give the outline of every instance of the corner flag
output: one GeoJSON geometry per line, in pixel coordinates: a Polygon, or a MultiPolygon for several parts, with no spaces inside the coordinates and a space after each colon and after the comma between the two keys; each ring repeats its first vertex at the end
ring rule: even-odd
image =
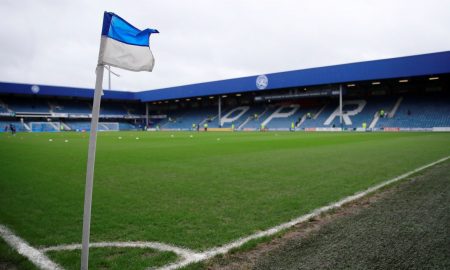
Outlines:
{"type": "Polygon", "coordinates": [[[102,34],[99,58],[99,64],[105,64],[133,71],[152,71],[154,64],[154,58],[149,47],[149,38],[152,33],[159,33],[159,31],[155,29],[150,29],[140,30],[130,24],[120,17],[113,13],[105,11],[103,21],[102,34]]]}
{"type": "Polygon", "coordinates": [[[160,33],[154,29],[140,30],[113,13],[105,12],[104,14],[99,56],[96,71],[96,78],[89,142],[86,178],[84,207],[82,241],[81,266],[81,270],[88,270],[89,248],[90,229],[92,198],[96,145],[97,131],[103,83],[104,66],[108,65],[132,71],[152,71],[154,64],[154,59],[149,47],[149,38],[151,33],[160,33]]]}

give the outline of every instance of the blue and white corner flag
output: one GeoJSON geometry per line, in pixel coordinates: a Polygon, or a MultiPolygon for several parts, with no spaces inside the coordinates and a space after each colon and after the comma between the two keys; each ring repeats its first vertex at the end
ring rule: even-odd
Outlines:
{"type": "Polygon", "coordinates": [[[159,31],[155,29],[150,29],[140,30],[130,24],[120,17],[113,13],[109,12],[105,12],[104,14],[99,59],[99,64],[112,66],[132,71],[152,71],[154,64],[154,58],[149,46],[149,38],[152,33],[159,33],[159,31]]]}
{"type": "Polygon", "coordinates": [[[98,64],[96,70],[96,79],[92,111],[91,126],[89,140],[89,145],[86,178],[85,195],[83,217],[82,246],[81,259],[81,270],[88,270],[90,230],[92,201],[92,195],[94,175],[95,160],[97,133],[101,99],[104,70],[104,66],[108,65],[132,71],[152,71],[154,64],[154,58],[149,47],[149,38],[152,33],[160,33],[154,29],[146,29],[141,31],[113,13],[105,12],[104,15],[101,40],[98,64]]]}

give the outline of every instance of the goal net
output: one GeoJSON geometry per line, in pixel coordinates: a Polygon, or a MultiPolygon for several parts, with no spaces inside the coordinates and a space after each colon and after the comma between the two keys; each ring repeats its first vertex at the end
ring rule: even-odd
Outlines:
{"type": "Polygon", "coordinates": [[[98,125],[98,131],[119,131],[119,123],[117,122],[99,122],[98,125]]]}
{"type": "Polygon", "coordinates": [[[30,128],[31,132],[58,132],[61,130],[61,126],[60,122],[30,122],[30,128]]]}

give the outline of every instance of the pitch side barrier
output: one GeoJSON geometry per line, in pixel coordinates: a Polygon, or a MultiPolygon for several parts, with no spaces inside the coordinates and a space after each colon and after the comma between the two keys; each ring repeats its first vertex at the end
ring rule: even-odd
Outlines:
{"type": "MultiPolygon", "coordinates": [[[[171,129],[163,128],[159,129],[153,128],[148,128],[147,131],[188,131],[201,132],[205,132],[205,131],[203,127],[201,127],[198,131],[195,129],[185,129],[181,128],[177,129],[171,129]]],[[[231,128],[207,128],[207,132],[229,132],[236,131],[231,128]]]]}
{"type": "Polygon", "coordinates": [[[406,128],[390,127],[386,127],[384,128],[365,128],[367,129],[361,128],[350,129],[332,128],[306,128],[303,130],[297,130],[295,131],[316,132],[450,132],[450,127],[444,127],[422,128],[406,128]]]}
{"type": "MultiPolygon", "coordinates": [[[[234,130],[231,128],[208,128],[206,132],[272,132],[293,132],[291,131],[300,132],[450,132],[450,127],[444,127],[422,128],[399,128],[395,127],[377,128],[348,128],[324,127],[318,127],[316,128],[312,128],[298,129],[292,130],[288,128],[266,128],[262,130],[254,128],[245,128],[241,130],[234,130]]],[[[196,132],[198,130],[186,129],[164,129],[148,128],[147,131],[192,131],[196,132]]],[[[199,128],[198,132],[205,132],[203,128],[199,128]]]]}

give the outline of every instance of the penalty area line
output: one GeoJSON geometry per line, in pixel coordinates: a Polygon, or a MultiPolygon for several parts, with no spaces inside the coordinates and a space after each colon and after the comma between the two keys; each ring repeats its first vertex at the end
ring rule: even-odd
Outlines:
{"type": "Polygon", "coordinates": [[[290,221],[260,232],[253,234],[249,236],[237,239],[237,240],[222,246],[213,248],[196,254],[179,262],[167,265],[157,269],[160,270],[174,270],[188,265],[194,263],[206,260],[218,255],[227,253],[232,249],[237,248],[252,240],[258,239],[262,237],[273,235],[285,229],[291,228],[295,225],[306,221],[330,210],[339,208],[346,204],[359,199],[384,187],[401,180],[435,165],[443,162],[449,159],[450,155],[415,169],[371,187],[367,189],[346,197],[338,201],[323,207],[318,208],[307,214],[296,218],[290,221]]]}

